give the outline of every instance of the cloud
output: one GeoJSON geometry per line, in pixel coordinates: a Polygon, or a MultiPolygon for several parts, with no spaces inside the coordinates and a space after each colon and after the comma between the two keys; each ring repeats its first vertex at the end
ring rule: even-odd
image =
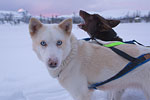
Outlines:
{"type": "Polygon", "coordinates": [[[91,11],[98,11],[114,9],[143,9],[150,10],[150,5],[149,7],[150,1],[150,0],[10,0],[1,0],[0,3],[0,10],[16,10],[22,8],[27,10],[31,13],[35,15],[44,14],[42,15],[55,14],[70,14],[74,12],[78,12],[81,9],[91,11]]]}

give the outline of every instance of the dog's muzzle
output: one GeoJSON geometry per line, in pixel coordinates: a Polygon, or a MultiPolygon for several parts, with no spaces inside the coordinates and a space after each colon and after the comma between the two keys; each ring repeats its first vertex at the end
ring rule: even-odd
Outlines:
{"type": "Polygon", "coordinates": [[[55,57],[55,59],[50,58],[48,61],[48,66],[51,68],[56,68],[58,65],[58,61],[55,57]]]}

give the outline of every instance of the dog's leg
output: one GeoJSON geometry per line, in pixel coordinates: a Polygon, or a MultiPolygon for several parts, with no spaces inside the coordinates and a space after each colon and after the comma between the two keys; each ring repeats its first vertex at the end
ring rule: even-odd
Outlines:
{"type": "Polygon", "coordinates": [[[107,91],[107,98],[105,99],[109,100],[113,100],[113,91],[107,91]]]}
{"type": "MultiPolygon", "coordinates": [[[[147,100],[150,100],[150,94],[146,93],[146,96],[147,100]]],[[[150,92],[150,91],[149,90],[149,92],[150,92]]]]}
{"type": "Polygon", "coordinates": [[[70,93],[74,100],[91,100],[92,93],[93,91],[88,89],[88,84],[86,78],[83,77],[85,76],[80,75],[79,77],[74,75],[74,76],[69,77],[64,81],[63,79],[63,82],[60,82],[63,87],[68,90],[69,94],[70,93]],[[78,79],[80,76],[80,80],[75,80],[73,79],[78,79]]]}
{"type": "Polygon", "coordinates": [[[107,95],[107,100],[121,100],[121,98],[125,90],[123,88],[122,90],[114,91],[109,91],[107,95]]]}
{"type": "Polygon", "coordinates": [[[113,100],[121,100],[121,98],[125,90],[124,89],[120,89],[122,90],[116,91],[115,90],[114,95],[113,100]]]}
{"type": "Polygon", "coordinates": [[[144,93],[146,97],[146,100],[150,100],[150,89],[149,85],[145,85],[148,87],[143,88],[144,93]]]}
{"type": "Polygon", "coordinates": [[[87,89],[83,89],[83,86],[81,86],[79,90],[79,87],[78,90],[70,91],[72,92],[69,91],[74,99],[75,100],[91,100],[92,93],[93,92],[87,89]]]}
{"type": "MultiPolygon", "coordinates": [[[[87,93],[78,94],[78,96],[77,100],[91,100],[91,92],[85,92],[87,93]]],[[[75,98],[75,100],[76,100],[76,99],[75,98]]]]}

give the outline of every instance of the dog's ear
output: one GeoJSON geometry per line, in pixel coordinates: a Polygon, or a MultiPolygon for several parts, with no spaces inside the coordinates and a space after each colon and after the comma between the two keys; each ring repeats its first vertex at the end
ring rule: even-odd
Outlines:
{"type": "Polygon", "coordinates": [[[72,30],[72,19],[67,19],[63,21],[59,24],[59,27],[68,34],[70,34],[72,30]]]}
{"type": "Polygon", "coordinates": [[[38,20],[35,18],[31,18],[29,24],[29,31],[31,36],[32,36],[42,27],[42,23],[38,20]]]}
{"type": "Polygon", "coordinates": [[[100,28],[101,26],[101,31],[106,31],[112,29],[108,24],[104,23],[103,24],[99,24],[100,28]]]}
{"type": "Polygon", "coordinates": [[[112,26],[112,28],[117,26],[120,22],[120,20],[107,20],[108,23],[111,28],[112,26]]]}

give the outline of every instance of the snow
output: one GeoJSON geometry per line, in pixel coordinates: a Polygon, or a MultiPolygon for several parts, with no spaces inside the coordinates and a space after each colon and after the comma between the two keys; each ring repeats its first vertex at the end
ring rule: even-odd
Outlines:
{"type": "MultiPolygon", "coordinates": [[[[44,64],[38,60],[38,59],[32,49],[32,45],[30,37],[28,30],[28,25],[24,24],[21,24],[16,26],[12,26],[9,24],[3,24],[5,25],[0,25],[0,42],[0,95],[0,100],[72,100],[71,96],[69,94],[66,90],[61,87],[56,79],[51,78],[44,64]]],[[[150,23],[133,23],[131,24],[121,24],[117,27],[115,29],[119,36],[123,38],[125,40],[130,40],[135,39],[145,45],[150,45],[150,39],[149,41],[150,33],[149,31],[150,23]]],[[[124,96],[124,100],[135,98],[131,100],[143,100],[144,97],[141,91],[137,90],[133,90],[129,89],[130,90],[127,90],[124,96]]],[[[77,38],[81,39],[87,37],[88,37],[87,33],[78,28],[76,24],[73,27],[73,32],[76,36],[77,38]]],[[[105,100],[105,98],[106,94],[104,92],[100,91],[95,91],[94,96],[95,100],[99,100],[101,97],[101,100],[105,100]]]]}
{"type": "Polygon", "coordinates": [[[4,11],[0,10],[0,18],[3,18],[11,14],[12,16],[13,17],[19,19],[17,18],[21,19],[25,13],[27,16],[32,16],[30,15],[32,14],[28,13],[29,12],[23,9],[19,9],[18,11],[4,11]]]}
{"type": "Polygon", "coordinates": [[[2,15],[12,14],[13,16],[17,18],[21,18],[22,16],[22,14],[18,12],[14,11],[0,11],[0,16],[1,16],[5,17],[2,15]]]}
{"type": "Polygon", "coordinates": [[[60,18],[71,18],[75,16],[79,16],[79,14],[75,15],[73,14],[69,14],[71,15],[61,15],[57,17],[60,18]]]}

